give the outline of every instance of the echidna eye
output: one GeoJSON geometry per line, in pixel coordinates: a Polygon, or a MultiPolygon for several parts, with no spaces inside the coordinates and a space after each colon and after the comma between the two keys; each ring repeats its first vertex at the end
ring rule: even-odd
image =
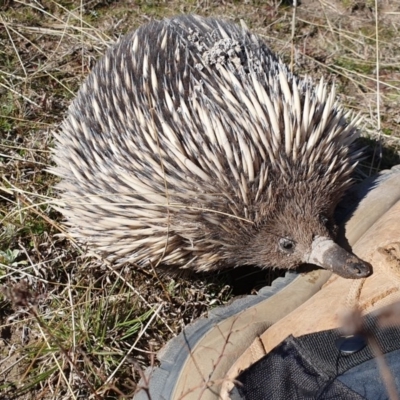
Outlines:
{"type": "Polygon", "coordinates": [[[286,253],[292,253],[294,250],[296,245],[294,241],[290,239],[286,238],[281,238],[279,241],[279,245],[281,250],[286,253]]]}

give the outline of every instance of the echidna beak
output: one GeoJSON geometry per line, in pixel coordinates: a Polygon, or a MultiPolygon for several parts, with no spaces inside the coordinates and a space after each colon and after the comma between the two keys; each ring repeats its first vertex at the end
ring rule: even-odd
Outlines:
{"type": "Polygon", "coordinates": [[[331,239],[327,237],[316,237],[312,244],[311,252],[306,262],[317,265],[325,269],[330,270],[344,278],[355,279],[363,278],[369,276],[372,272],[372,268],[370,264],[360,259],[356,256],[348,252],[337,244],[331,239]]]}

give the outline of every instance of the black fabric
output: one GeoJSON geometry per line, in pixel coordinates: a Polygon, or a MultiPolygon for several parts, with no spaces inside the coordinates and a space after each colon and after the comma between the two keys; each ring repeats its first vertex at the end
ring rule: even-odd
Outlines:
{"type": "MultiPolygon", "coordinates": [[[[347,371],[342,375],[338,376],[338,380],[351,389],[366,398],[373,400],[387,400],[388,396],[385,384],[377,368],[377,364],[375,359],[371,359],[347,371]]],[[[400,350],[396,350],[385,355],[385,360],[390,369],[394,383],[399,394],[400,392],[400,350]]]]}
{"type": "MultiPolygon", "coordinates": [[[[353,354],[347,355],[342,354],[334,343],[340,336],[340,332],[336,330],[330,330],[302,336],[298,338],[289,337],[267,355],[249,368],[241,373],[237,379],[238,383],[231,397],[249,400],[284,400],[291,399],[295,400],[322,399],[352,399],[356,400],[365,398],[348,387],[336,378],[352,368],[373,358],[369,346],[353,354]]],[[[366,326],[374,334],[381,346],[384,353],[391,352],[400,348],[400,328],[390,328],[383,330],[378,330],[373,318],[366,317],[366,326]]]]}
{"type": "Polygon", "coordinates": [[[237,379],[242,386],[237,385],[238,390],[242,399],[251,400],[276,400],[299,399],[303,400],[324,399],[350,399],[359,400],[365,399],[349,389],[339,381],[334,381],[332,376],[330,376],[324,371],[323,364],[319,365],[319,360],[314,358],[312,354],[308,353],[295,338],[289,336],[281,345],[241,374],[237,379]]]}
{"type": "MultiPolygon", "coordinates": [[[[313,358],[323,364],[326,371],[329,375],[334,376],[340,375],[349,369],[374,357],[368,345],[362,350],[351,355],[342,355],[335,344],[335,340],[342,335],[338,330],[330,330],[313,334],[305,335],[299,338],[302,346],[308,350],[313,352],[313,358]]],[[[378,341],[385,354],[400,348],[400,328],[395,328],[379,329],[376,325],[376,320],[369,316],[365,320],[365,324],[367,331],[371,332],[378,341]]]]}

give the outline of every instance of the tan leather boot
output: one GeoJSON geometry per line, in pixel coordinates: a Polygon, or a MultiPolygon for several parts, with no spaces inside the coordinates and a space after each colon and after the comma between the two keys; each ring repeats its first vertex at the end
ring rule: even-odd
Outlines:
{"type": "Polygon", "coordinates": [[[222,399],[227,399],[235,378],[242,371],[257,361],[269,352],[290,335],[297,337],[310,333],[328,330],[341,327],[344,315],[355,308],[366,314],[379,308],[400,300],[400,199],[400,183],[399,176],[395,176],[368,194],[346,226],[347,236],[350,242],[357,240],[353,247],[353,252],[359,257],[372,264],[374,273],[370,277],[359,280],[349,280],[333,275],[319,292],[295,310],[266,330],[263,334],[256,338],[247,351],[242,354],[229,371],[223,384],[220,395],[222,399]],[[365,232],[371,221],[373,225],[365,232]]]}
{"type": "MultiPolygon", "coordinates": [[[[159,400],[196,399],[211,400],[221,398],[220,391],[222,385],[230,382],[236,377],[237,373],[264,355],[289,334],[300,335],[307,330],[324,329],[328,326],[339,326],[336,318],[339,312],[333,311],[336,304],[350,305],[357,300],[359,284],[343,279],[339,282],[347,281],[344,291],[340,291],[335,279],[332,279],[326,289],[332,290],[332,297],[321,296],[325,305],[317,308],[313,300],[331,274],[325,270],[316,270],[307,274],[288,273],[285,278],[280,278],[273,282],[273,286],[264,288],[255,296],[250,296],[234,301],[231,305],[213,310],[207,319],[202,319],[189,326],[177,337],[171,340],[158,355],[161,367],[154,369],[149,369],[141,383],[142,389],[135,395],[134,400],[159,400]],[[240,361],[228,375],[227,372],[239,357],[240,361]],[[310,309],[302,308],[310,303],[314,305],[310,309]],[[300,318],[309,318],[308,325],[300,318]],[[334,296],[343,296],[338,301],[334,296]],[[296,314],[296,309],[305,314],[296,314]]],[[[357,240],[400,199],[400,165],[385,173],[372,183],[368,181],[352,192],[351,199],[358,204],[363,199],[352,217],[345,227],[347,239],[350,246],[357,240]]],[[[224,388],[226,397],[230,386],[224,388]]],[[[367,248],[372,243],[372,239],[368,239],[367,248]]],[[[364,250],[360,247],[360,255],[364,250]]]]}

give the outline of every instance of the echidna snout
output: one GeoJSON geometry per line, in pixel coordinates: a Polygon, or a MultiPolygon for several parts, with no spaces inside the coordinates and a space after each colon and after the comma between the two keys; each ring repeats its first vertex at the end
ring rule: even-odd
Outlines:
{"type": "Polygon", "coordinates": [[[370,265],[356,256],[347,252],[346,250],[339,246],[329,238],[325,237],[315,237],[312,245],[312,249],[307,260],[307,262],[321,266],[326,269],[330,270],[345,278],[363,278],[369,276],[371,273],[372,269],[370,265]]]}
{"type": "Polygon", "coordinates": [[[357,124],[360,119],[342,109],[335,94],[322,80],[316,85],[308,78],[297,78],[263,42],[258,36],[228,21],[196,16],[181,16],[175,18],[152,22],[125,36],[98,61],[73,102],[56,138],[54,173],[62,178],[59,188],[62,193],[61,210],[67,219],[71,235],[92,247],[117,266],[130,263],[143,268],[160,265],[202,271],[212,271],[244,265],[290,269],[310,261],[348,277],[358,278],[369,273],[369,266],[327,240],[334,239],[332,212],[352,182],[352,174],[361,154],[353,144],[358,135],[357,124]]]}
{"type": "Polygon", "coordinates": [[[330,214],[321,203],[317,202],[312,203],[304,191],[302,196],[286,201],[281,207],[277,207],[275,215],[270,217],[267,223],[258,226],[247,232],[242,232],[235,240],[242,243],[233,254],[237,264],[244,265],[258,265],[264,267],[275,267],[287,269],[294,268],[301,264],[307,263],[317,265],[325,269],[330,270],[342,277],[356,279],[368,276],[371,272],[371,266],[335,243],[333,239],[337,228],[333,222],[330,214]]]}

